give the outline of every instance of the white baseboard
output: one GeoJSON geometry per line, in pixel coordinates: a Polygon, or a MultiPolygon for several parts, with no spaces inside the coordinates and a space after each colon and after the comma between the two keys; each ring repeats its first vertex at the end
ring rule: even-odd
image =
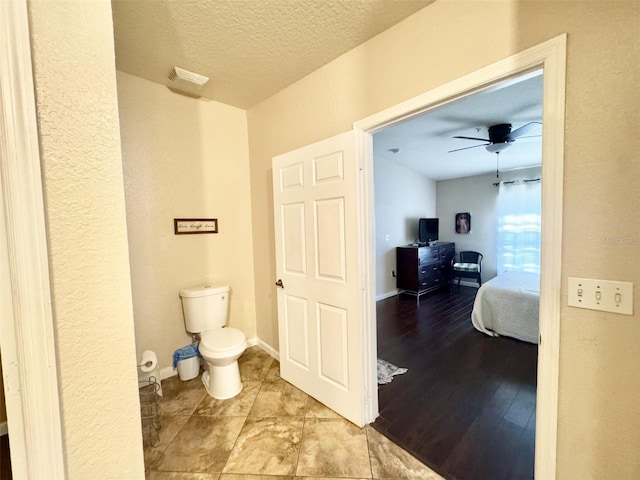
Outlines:
{"type": "Polygon", "coordinates": [[[269,345],[263,341],[259,339],[256,340],[257,347],[258,346],[274,358],[279,361],[279,352],[269,345]]]}
{"type": "MultiPolygon", "coordinates": [[[[381,294],[376,296],[376,302],[395,296],[399,294],[399,290],[394,290],[396,291],[392,291],[381,294]]],[[[461,280],[460,285],[472,287],[479,288],[477,282],[461,280]]],[[[451,283],[453,286],[457,286],[457,281],[451,283]]]]}
{"type": "Polygon", "coordinates": [[[161,368],[160,371],[160,380],[164,380],[164,379],[172,377],[178,374],[177,370],[178,369],[171,366],[166,366],[168,367],[161,368]]]}
{"type": "MultiPolygon", "coordinates": [[[[247,340],[247,346],[249,347],[257,345],[268,353],[275,358],[279,359],[278,353],[272,348],[265,343],[261,341],[256,337],[247,340]]],[[[172,366],[168,366],[160,369],[160,380],[162,380],[178,375],[177,369],[172,366]]]]}
{"type": "Polygon", "coordinates": [[[384,293],[376,296],[376,302],[379,301],[398,295],[398,291],[396,288],[396,290],[384,293]]]}
{"type": "Polygon", "coordinates": [[[1,422],[0,423],[0,436],[7,435],[8,433],[7,422],[5,421],[1,422]]]}

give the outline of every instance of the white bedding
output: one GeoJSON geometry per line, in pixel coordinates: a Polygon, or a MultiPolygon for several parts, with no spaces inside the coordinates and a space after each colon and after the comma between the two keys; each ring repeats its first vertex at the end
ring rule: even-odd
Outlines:
{"type": "Polygon", "coordinates": [[[539,274],[520,272],[506,272],[481,286],[476,296],[472,315],[472,323],[476,329],[491,336],[504,335],[532,343],[538,343],[539,329],[539,274]]]}

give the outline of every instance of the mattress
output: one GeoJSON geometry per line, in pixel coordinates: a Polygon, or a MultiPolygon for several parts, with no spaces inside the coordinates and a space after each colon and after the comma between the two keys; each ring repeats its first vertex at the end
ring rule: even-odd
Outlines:
{"type": "Polygon", "coordinates": [[[506,272],[483,284],[478,291],[471,316],[474,327],[478,330],[490,336],[506,336],[532,343],[538,343],[539,331],[539,274],[520,272],[506,272]]]}

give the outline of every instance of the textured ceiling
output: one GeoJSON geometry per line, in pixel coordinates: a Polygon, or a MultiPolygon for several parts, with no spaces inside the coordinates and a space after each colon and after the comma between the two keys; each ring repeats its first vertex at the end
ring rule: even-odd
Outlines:
{"type": "Polygon", "coordinates": [[[530,122],[542,122],[543,78],[540,71],[511,80],[429,111],[404,121],[388,126],[373,136],[375,158],[396,163],[435,180],[462,177],[496,172],[496,165],[502,171],[542,165],[541,135],[543,126],[536,127],[526,138],[519,138],[497,156],[487,151],[484,146],[448,153],[451,150],[480,145],[487,142],[452,138],[458,136],[488,138],[488,126],[509,122],[514,130],[530,122]]]}
{"type": "MultiPolygon", "coordinates": [[[[210,77],[209,82],[200,90],[193,89],[190,93],[246,109],[276,93],[429,4],[434,0],[112,0],[117,69],[165,85],[171,85],[168,75],[173,65],[210,77]]],[[[542,75],[534,75],[491,88],[390,126],[374,135],[375,155],[419,172],[435,180],[495,172],[497,156],[480,147],[452,153],[447,151],[482,143],[451,138],[456,135],[487,138],[487,127],[500,123],[511,123],[515,129],[530,121],[542,121],[542,75]]],[[[541,164],[541,141],[539,137],[519,140],[499,155],[500,170],[521,168],[541,164]]]]}
{"type": "Polygon", "coordinates": [[[173,65],[210,77],[209,82],[197,92],[201,96],[242,108],[247,108],[267,98],[429,4],[434,0],[145,0],[112,0],[117,69],[162,84],[168,84],[167,76],[173,65]]]}

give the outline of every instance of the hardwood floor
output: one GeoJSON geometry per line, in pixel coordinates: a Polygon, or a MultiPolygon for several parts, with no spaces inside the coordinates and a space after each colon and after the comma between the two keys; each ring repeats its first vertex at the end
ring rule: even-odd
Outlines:
{"type": "Polygon", "coordinates": [[[0,438],[0,480],[11,480],[12,478],[11,466],[9,448],[9,439],[8,435],[2,435],[0,438]]]}
{"type": "Polygon", "coordinates": [[[377,302],[378,357],[409,370],[406,374],[396,376],[390,384],[378,388],[380,417],[373,424],[374,428],[390,438],[449,480],[508,480],[533,479],[535,431],[537,346],[504,337],[493,338],[475,330],[469,319],[477,289],[463,286],[458,290],[455,286],[451,292],[442,290],[422,296],[418,304],[414,296],[402,295],[377,302]]]}

